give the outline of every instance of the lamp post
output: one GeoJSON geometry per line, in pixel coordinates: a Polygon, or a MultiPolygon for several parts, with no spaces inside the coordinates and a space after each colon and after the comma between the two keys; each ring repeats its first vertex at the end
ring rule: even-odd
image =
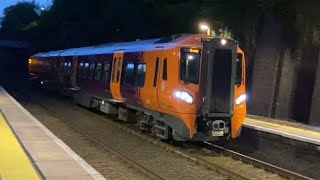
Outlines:
{"type": "Polygon", "coordinates": [[[209,25],[201,23],[200,25],[199,23],[199,27],[201,31],[206,31],[206,32],[208,36],[211,36],[211,29],[209,25]]]}

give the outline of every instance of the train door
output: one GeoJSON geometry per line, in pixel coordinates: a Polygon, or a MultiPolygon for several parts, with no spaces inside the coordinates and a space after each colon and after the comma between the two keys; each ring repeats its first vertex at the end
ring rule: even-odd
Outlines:
{"type": "Polygon", "coordinates": [[[113,99],[120,101],[123,101],[123,99],[121,95],[120,89],[121,75],[123,60],[123,52],[121,51],[115,51],[113,56],[112,71],[110,84],[110,88],[113,99]]]}
{"type": "Polygon", "coordinates": [[[139,94],[140,101],[144,108],[155,110],[159,112],[158,93],[159,79],[159,75],[161,55],[161,51],[150,51],[148,52],[144,52],[143,55],[144,62],[146,62],[146,71],[144,87],[140,89],[139,94]]]}
{"type": "Polygon", "coordinates": [[[160,61],[159,85],[158,90],[158,94],[160,109],[165,112],[168,111],[172,110],[173,107],[170,107],[171,104],[173,104],[169,102],[171,97],[169,84],[168,77],[168,60],[167,53],[164,53],[163,56],[160,61]]]}
{"type": "Polygon", "coordinates": [[[73,56],[71,62],[71,87],[77,87],[77,83],[76,81],[77,77],[78,61],[78,56],[73,56]]]}

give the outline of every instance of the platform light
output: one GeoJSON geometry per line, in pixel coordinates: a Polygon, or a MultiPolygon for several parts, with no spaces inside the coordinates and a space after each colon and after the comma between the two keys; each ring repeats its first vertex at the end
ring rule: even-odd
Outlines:
{"type": "Polygon", "coordinates": [[[207,35],[210,36],[211,34],[211,29],[209,25],[205,23],[201,23],[200,22],[199,27],[201,31],[206,31],[207,35]]]}
{"type": "Polygon", "coordinates": [[[29,59],[28,62],[30,64],[32,64],[32,59],[29,59]]]}
{"type": "Polygon", "coordinates": [[[236,105],[240,105],[241,103],[245,102],[247,98],[246,94],[242,94],[239,96],[238,97],[236,100],[236,105]]]}
{"type": "Polygon", "coordinates": [[[200,24],[200,26],[199,24],[200,30],[207,31],[209,29],[210,29],[208,25],[204,24],[200,24]]]}
{"type": "Polygon", "coordinates": [[[227,41],[226,39],[221,39],[221,43],[220,41],[221,45],[225,46],[223,45],[226,45],[227,41]]]}

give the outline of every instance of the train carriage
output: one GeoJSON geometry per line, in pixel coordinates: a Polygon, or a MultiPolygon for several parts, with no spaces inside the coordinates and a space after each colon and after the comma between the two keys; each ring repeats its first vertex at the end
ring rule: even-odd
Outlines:
{"type": "Polygon", "coordinates": [[[200,34],[181,34],[162,38],[121,43],[113,43],[96,46],[70,49],[36,54],[31,57],[29,63],[31,72],[39,75],[42,83],[46,83],[48,86],[66,90],[72,90],[77,103],[86,107],[97,109],[108,114],[117,114],[120,119],[127,121],[135,121],[141,130],[148,132],[160,139],[167,139],[172,138],[178,141],[211,141],[221,139],[236,138],[240,133],[242,123],[246,114],[245,75],[245,63],[244,54],[235,41],[228,39],[208,37],[200,34]]]}

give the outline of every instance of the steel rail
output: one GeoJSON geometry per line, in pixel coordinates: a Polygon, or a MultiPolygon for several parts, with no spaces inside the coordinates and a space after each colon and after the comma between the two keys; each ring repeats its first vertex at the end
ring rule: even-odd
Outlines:
{"type": "MultiPolygon", "coordinates": [[[[139,137],[147,141],[147,142],[155,144],[172,152],[188,159],[189,160],[213,170],[217,171],[230,177],[233,179],[249,179],[241,175],[211,162],[208,162],[202,159],[192,155],[186,152],[183,152],[174,147],[173,147],[166,143],[157,140],[149,136],[144,135],[140,133],[136,130],[123,126],[111,121],[107,121],[107,123],[117,127],[122,130],[139,137]]],[[[248,156],[239,153],[225,148],[209,142],[203,142],[211,147],[221,151],[235,159],[237,159],[249,164],[251,164],[256,167],[275,173],[283,177],[287,178],[296,179],[311,180],[313,179],[283,168],[270,164],[248,156]]],[[[73,123],[69,122],[68,124],[72,125],[79,133],[83,134],[111,152],[117,155],[122,159],[127,162],[131,165],[137,168],[153,179],[166,179],[161,176],[155,173],[146,167],[138,163],[120,151],[111,146],[106,144],[89,134],[82,130],[73,123]]],[[[38,102],[42,102],[38,98],[38,102]]]]}
{"type": "Polygon", "coordinates": [[[163,180],[167,178],[165,178],[151,170],[147,167],[144,166],[138,162],[131,158],[127,155],[123,153],[119,150],[116,148],[112,147],[112,146],[107,144],[83,130],[73,123],[69,122],[67,123],[70,125],[81,134],[93,141],[100,146],[107,150],[132,166],[146,175],[152,179],[156,179],[163,180]]]}
{"type": "MultiPolygon", "coordinates": [[[[95,137],[85,131],[75,124],[69,121],[69,122],[63,121],[67,124],[71,126],[72,126],[73,129],[77,131],[81,134],[108,151],[115,155],[122,160],[126,162],[137,170],[141,172],[147,176],[152,179],[161,180],[165,180],[166,178],[158,174],[146,167],[136,161],[112,146],[107,144],[95,137]]],[[[50,111],[50,110],[47,106],[43,104],[42,100],[39,98],[35,98],[34,96],[34,100],[38,102],[40,106],[50,111]]]]}
{"type": "Polygon", "coordinates": [[[307,180],[313,180],[313,179],[303,175],[291,171],[277,166],[260,160],[256,159],[240,153],[234,151],[218,145],[208,142],[203,142],[207,145],[212,148],[223,151],[225,154],[230,156],[235,159],[238,159],[246,163],[252,164],[253,166],[258,167],[279,175],[286,178],[296,179],[307,180]]]}

